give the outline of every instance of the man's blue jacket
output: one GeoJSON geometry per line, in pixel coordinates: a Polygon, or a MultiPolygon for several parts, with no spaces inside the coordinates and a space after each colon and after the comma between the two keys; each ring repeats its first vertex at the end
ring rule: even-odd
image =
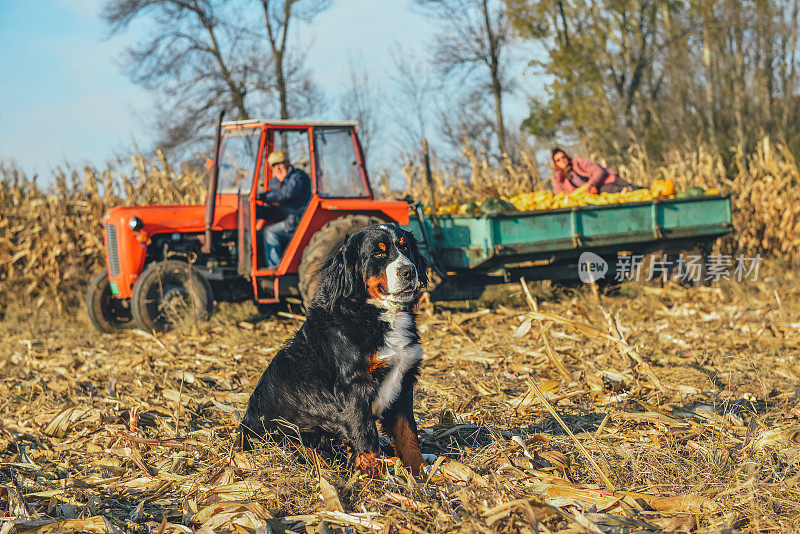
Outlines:
{"type": "Polygon", "coordinates": [[[259,194],[260,201],[276,203],[285,216],[287,224],[293,228],[297,226],[311,198],[311,181],[308,175],[300,169],[292,167],[283,182],[274,177],[268,182],[270,190],[259,194]]]}

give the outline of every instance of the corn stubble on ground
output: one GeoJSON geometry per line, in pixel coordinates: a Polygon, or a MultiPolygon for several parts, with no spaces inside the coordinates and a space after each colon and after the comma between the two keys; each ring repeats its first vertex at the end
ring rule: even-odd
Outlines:
{"type": "Polygon", "coordinates": [[[506,286],[503,304],[436,303],[420,311],[425,356],[416,401],[424,452],[438,457],[435,468],[416,480],[394,463],[381,481],[357,476],[340,460],[328,461],[269,443],[254,455],[233,448],[237,410],[242,409],[264,366],[300,323],[292,320],[259,317],[249,305],[224,308],[208,323],[157,337],[134,331],[115,336],[93,333],[86,319],[40,324],[6,319],[0,326],[2,409],[0,487],[4,528],[28,532],[186,532],[375,531],[586,532],[737,529],[783,531],[797,528],[800,430],[798,418],[800,280],[794,271],[773,263],[763,266],[759,282],[723,282],[710,288],[636,284],[607,289],[598,301],[588,288],[529,284],[538,312],[533,315],[519,284],[506,286]]]}
{"type": "MultiPolygon", "coordinates": [[[[800,428],[798,345],[800,341],[797,262],[800,258],[800,177],[791,152],[765,138],[750,156],[734,155],[738,171],[727,171],[720,155],[704,150],[668,155],[666,163],[656,166],[640,147],[632,147],[622,163],[610,161],[627,180],[646,185],[656,178],[738,193],[732,200],[734,233],[719,242],[719,252],[782,257],[762,267],[758,282],[722,282],[709,289],[630,284],[608,289],[598,302],[589,290],[529,284],[538,313],[532,313],[518,283],[476,303],[436,303],[419,317],[426,354],[416,398],[424,452],[438,457],[433,471],[414,481],[402,467],[390,467],[384,480],[358,478],[340,461],[329,462],[270,444],[251,456],[232,447],[237,418],[265,365],[300,323],[282,318],[258,318],[251,305],[221,308],[211,321],[157,337],[133,331],[115,336],[94,333],[81,309],[82,294],[92,274],[104,266],[101,216],[115,204],[197,203],[204,192],[205,173],[171,168],[162,156],[151,162],[134,155],[130,175],[90,168],[57,171],[55,188],[46,192],[13,169],[0,168],[0,532],[279,532],[376,531],[585,532],[740,529],[754,531],[797,531],[800,428]]],[[[470,176],[433,169],[440,203],[543,188],[532,151],[501,169],[466,146],[470,176]]],[[[409,183],[400,195],[381,179],[378,189],[389,199],[406,193],[427,201],[421,169],[411,164],[402,170],[409,183]]]]}

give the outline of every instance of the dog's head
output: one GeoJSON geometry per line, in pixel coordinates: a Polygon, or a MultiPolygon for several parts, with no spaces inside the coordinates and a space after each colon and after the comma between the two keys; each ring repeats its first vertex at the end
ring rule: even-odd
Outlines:
{"type": "Polygon", "coordinates": [[[332,311],[346,301],[356,304],[365,302],[387,309],[410,307],[416,300],[427,283],[427,263],[419,251],[413,234],[391,224],[380,224],[361,229],[346,237],[340,248],[329,257],[321,268],[321,277],[312,304],[332,311]]]}

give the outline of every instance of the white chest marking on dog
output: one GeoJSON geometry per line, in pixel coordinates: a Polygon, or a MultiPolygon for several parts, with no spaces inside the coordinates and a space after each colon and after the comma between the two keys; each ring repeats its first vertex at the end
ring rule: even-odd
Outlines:
{"type": "Polygon", "coordinates": [[[388,371],[379,387],[378,394],[372,405],[373,414],[379,418],[383,412],[400,394],[403,378],[405,374],[414,364],[422,359],[422,347],[418,342],[414,342],[411,336],[411,329],[413,320],[412,315],[408,312],[390,309],[380,315],[382,320],[389,323],[390,328],[386,335],[385,343],[376,354],[376,359],[387,362],[388,366],[388,371]]]}

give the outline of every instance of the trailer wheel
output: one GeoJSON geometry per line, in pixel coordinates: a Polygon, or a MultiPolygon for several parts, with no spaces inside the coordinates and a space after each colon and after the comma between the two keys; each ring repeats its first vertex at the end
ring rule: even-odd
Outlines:
{"type": "Polygon", "coordinates": [[[147,331],[161,331],[209,318],[213,305],[213,295],[211,287],[207,279],[189,264],[182,261],[172,260],[151,263],[142,273],[133,288],[132,306],[133,318],[140,328],[147,331]]]}
{"type": "Polygon", "coordinates": [[[308,308],[315,292],[319,278],[319,269],[329,254],[338,249],[345,236],[362,228],[376,224],[384,223],[385,221],[374,216],[360,215],[347,215],[326,223],[320,230],[313,234],[302,255],[301,262],[298,269],[299,283],[299,288],[305,307],[308,308]]]}
{"type": "Polygon", "coordinates": [[[89,285],[85,298],[88,314],[92,323],[100,332],[113,333],[133,326],[133,321],[129,301],[115,298],[112,294],[107,270],[104,270],[96,275],[89,285]]]}

